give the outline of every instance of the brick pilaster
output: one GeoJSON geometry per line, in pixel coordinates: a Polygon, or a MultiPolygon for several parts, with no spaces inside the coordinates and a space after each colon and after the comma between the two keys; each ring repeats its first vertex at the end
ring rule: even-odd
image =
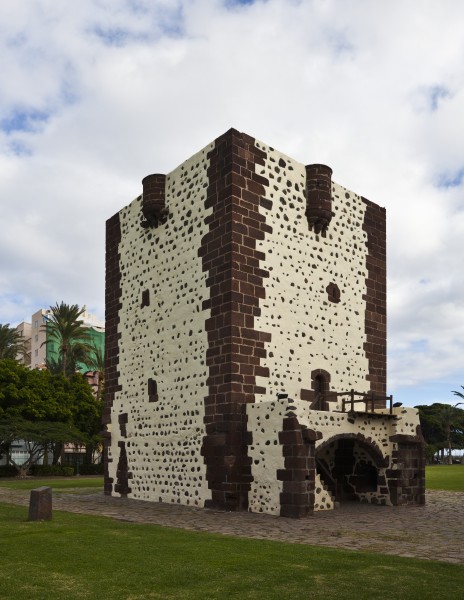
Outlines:
{"type": "Polygon", "coordinates": [[[403,435],[399,434],[390,436],[389,440],[397,444],[397,449],[392,452],[393,465],[397,468],[387,470],[386,475],[389,481],[390,497],[393,505],[416,504],[422,505],[425,504],[425,444],[420,427],[419,425],[415,436],[403,435]]]}
{"type": "MultiPolygon", "coordinates": [[[[121,389],[118,382],[119,342],[118,326],[121,295],[121,279],[119,245],[121,238],[121,232],[119,215],[118,213],[106,222],[106,254],[105,319],[105,400],[102,420],[105,430],[106,426],[111,423],[111,410],[114,399],[115,392],[121,389]]],[[[106,494],[111,494],[113,485],[113,479],[109,477],[108,468],[108,448],[111,443],[111,433],[105,431],[103,435],[104,441],[104,489],[106,494]]]]}
{"type": "Polygon", "coordinates": [[[255,394],[264,393],[265,389],[256,384],[256,376],[269,377],[268,369],[260,365],[266,354],[264,344],[271,339],[269,334],[255,329],[255,317],[260,315],[259,300],[265,297],[263,278],[270,274],[260,267],[265,255],[256,249],[256,242],[272,231],[259,210],[260,206],[270,207],[264,197],[267,180],[256,173],[255,164],[264,164],[265,154],[256,147],[254,138],[232,129],[216,140],[214,148],[209,154],[210,165],[208,171],[209,184],[205,208],[212,208],[212,213],[208,218],[209,232],[204,236],[199,253],[203,263],[203,270],[208,273],[207,285],[210,290],[210,298],[204,302],[203,309],[211,311],[205,325],[208,336],[208,347],[206,361],[209,370],[208,393],[205,399],[205,414],[206,434],[202,450],[206,465],[211,499],[206,505],[235,510],[247,507],[247,497],[251,479],[251,466],[247,451],[246,413],[244,403],[255,402],[255,394]]]}
{"type": "MultiPolygon", "coordinates": [[[[367,271],[366,286],[366,294],[363,298],[366,302],[365,323],[366,341],[364,346],[369,366],[369,372],[366,378],[370,383],[370,391],[381,396],[386,396],[387,346],[386,283],[386,216],[385,209],[364,198],[361,198],[366,205],[366,209],[363,227],[367,234],[367,246],[368,252],[366,264],[367,271]]],[[[377,402],[378,407],[385,406],[385,400],[377,402]]]]}
{"type": "Polygon", "coordinates": [[[300,425],[296,416],[286,416],[283,420],[283,428],[279,435],[279,442],[283,446],[284,468],[277,471],[277,479],[283,482],[280,497],[281,510],[280,515],[285,517],[298,518],[314,513],[316,468],[315,459],[315,440],[320,439],[321,434],[300,425]]]}

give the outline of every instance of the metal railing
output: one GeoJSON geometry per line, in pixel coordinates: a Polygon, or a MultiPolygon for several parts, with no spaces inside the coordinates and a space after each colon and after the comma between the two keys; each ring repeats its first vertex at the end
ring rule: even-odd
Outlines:
{"type": "Polygon", "coordinates": [[[346,407],[349,406],[349,412],[356,412],[355,404],[363,403],[365,406],[365,412],[375,412],[377,402],[387,401],[388,403],[389,413],[392,414],[393,402],[393,395],[387,396],[378,395],[371,392],[366,393],[354,391],[353,389],[347,392],[329,393],[332,395],[337,396],[348,396],[348,398],[342,398],[342,412],[347,412],[346,407]]]}

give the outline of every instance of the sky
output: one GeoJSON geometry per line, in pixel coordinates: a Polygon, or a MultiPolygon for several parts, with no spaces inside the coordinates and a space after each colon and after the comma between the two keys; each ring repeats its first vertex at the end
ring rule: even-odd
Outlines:
{"type": "Polygon", "coordinates": [[[0,0],[0,322],[14,325],[29,318],[35,310],[62,302],[83,305],[102,319],[104,315],[104,253],[105,221],[142,192],[141,181],[146,174],[168,172],[233,126],[305,164],[324,163],[332,167],[334,181],[387,208],[388,282],[388,392],[405,405],[457,402],[452,392],[464,384],[464,280],[462,273],[464,230],[464,2],[458,0],[170,0],[0,0]]]}

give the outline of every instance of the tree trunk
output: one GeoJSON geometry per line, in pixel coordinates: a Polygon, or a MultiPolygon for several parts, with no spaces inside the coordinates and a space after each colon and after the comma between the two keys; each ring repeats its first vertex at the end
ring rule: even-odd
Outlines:
{"type": "Polygon", "coordinates": [[[59,442],[55,444],[53,451],[53,457],[52,464],[55,465],[59,464],[60,458],[61,458],[64,446],[62,442],[59,442]]]}
{"type": "Polygon", "coordinates": [[[29,471],[30,465],[31,464],[26,463],[24,464],[19,466],[18,469],[18,477],[22,478],[27,477],[29,471]]]}
{"type": "Polygon", "coordinates": [[[66,378],[67,357],[67,353],[68,349],[67,346],[62,346],[62,366],[63,374],[66,378]]]}
{"type": "Polygon", "coordinates": [[[448,464],[452,464],[452,453],[451,438],[452,428],[450,424],[448,431],[448,464]]]}
{"type": "Polygon", "coordinates": [[[85,453],[84,464],[85,464],[89,465],[93,463],[93,457],[94,445],[90,443],[87,443],[85,447],[85,453]]]}
{"type": "Polygon", "coordinates": [[[98,373],[97,376],[98,380],[97,381],[97,400],[101,400],[102,384],[102,379],[101,374],[100,372],[96,372],[98,373]]]}

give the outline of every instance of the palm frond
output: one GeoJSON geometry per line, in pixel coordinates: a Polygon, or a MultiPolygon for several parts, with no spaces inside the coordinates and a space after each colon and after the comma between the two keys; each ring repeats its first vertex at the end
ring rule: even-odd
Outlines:
{"type": "Polygon", "coordinates": [[[16,360],[17,355],[24,356],[27,352],[26,345],[27,341],[17,330],[8,324],[0,324],[0,359],[11,359],[16,360]]]}

